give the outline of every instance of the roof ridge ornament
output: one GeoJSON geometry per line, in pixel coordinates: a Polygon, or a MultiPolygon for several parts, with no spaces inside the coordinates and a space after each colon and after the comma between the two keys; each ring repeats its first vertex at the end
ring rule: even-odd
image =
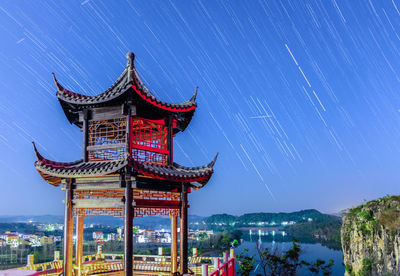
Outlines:
{"type": "Polygon", "coordinates": [[[126,54],[127,62],[127,67],[126,65],[128,72],[128,82],[132,82],[133,78],[132,76],[134,69],[134,62],[135,56],[133,52],[129,52],[126,54]]]}
{"type": "Polygon", "coordinates": [[[134,67],[134,63],[135,55],[133,52],[129,52],[126,54],[127,62],[127,67],[131,67],[130,68],[134,67]]]}

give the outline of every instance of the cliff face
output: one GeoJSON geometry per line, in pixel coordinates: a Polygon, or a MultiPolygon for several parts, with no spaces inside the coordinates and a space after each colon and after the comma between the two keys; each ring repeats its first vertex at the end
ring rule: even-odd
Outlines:
{"type": "Polygon", "coordinates": [[[400,196],[392,196],[377,200],[371,201],[350,210],[349,214],[344,217],[341,230],[341,239],[344,258],[344,262],[346,269],[346,275],[400,275],[400,196]]]}

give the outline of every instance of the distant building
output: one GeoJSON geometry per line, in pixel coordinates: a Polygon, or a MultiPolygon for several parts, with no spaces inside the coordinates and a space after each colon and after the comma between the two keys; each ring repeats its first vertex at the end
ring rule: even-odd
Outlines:
{"type": "Polygon", "coordinates": [[[10,246],[15,248],[19,246],[19,238],[18,234],[7,234],[7,238],[6,241],[7,245],[11,245],[10,246]]]}
{"type": "Polygon", "coordinates": [[[92,236],[94,240],[102,240],[104,239],[104,235],[103,232],[93,232],[92,236]]]}
{"type": "Polygon", "coordinates": [[[156,242],[156,232],[153,230],[145,230],[144,233],[144,235],[146,242],[156,242]]]}
{"type": "Polygon", "coordinates": [[[108,234],[107,235],[107,240],[106,238],[107,241],[116,240],[117,238],[117,234],[115,233],[110,233],[108,234]]]}
{"type": "Polygon", "coordinates": [[[53,241],[53,237],[42,236],[41,238],[40,236],[40,244],[42,245],[49,244],[53,244],[54,240],[53,241]]]}

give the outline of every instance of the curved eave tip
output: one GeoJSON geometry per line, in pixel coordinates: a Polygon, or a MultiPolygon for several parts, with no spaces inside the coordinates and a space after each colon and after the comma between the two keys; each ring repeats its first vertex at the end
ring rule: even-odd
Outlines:
{"type": "Polygon", "coordinates": [[[210,165],[211,165],[212,168],[216,162],[217,159],[219,155],[219,152],[217,152],[216,156],[215,156],[210,165]]]}
{"type": "Polygon", "coordinates": [[[55,84],[57,88],[57,91],[59,91],[63,90],[63,88],[58,81],[55,76],[55,74],[56,73],[52,72],[53,79],[55,84]]]}
{"type": "Polygon", "coordinates": [[[198,90],[198,86],[196,86],[195,92],[191,99],[189,100],[192,102],[196,103],[196,101],[198,90]]]}
{"type": "Polygon", "coordinates": [[[36,156],[38,161],[42,160],[43,158],[43,157],[38,151],[34,141],[32,141],[33,146],[34,150],[36,156]]]}

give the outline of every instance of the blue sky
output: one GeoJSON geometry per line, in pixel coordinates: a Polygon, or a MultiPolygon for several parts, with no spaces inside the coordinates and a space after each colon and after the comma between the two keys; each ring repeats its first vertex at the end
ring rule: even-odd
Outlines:
{"type": "Polygon", "coordinates": [[[192,214],[206,215],[224,212],[234,214],[262,211],[273,212],[315,208],[324,212],[332,213],[384,195],[399,193],[400,137],[400,27],[400,4],[395,1],[120,1],[16,1],[0,3],[0,214],[63,214],[63,192],[43,181],[32,165],[35,160],[30,141],[37,141],[39,150],[48,158],[59,161],[71,161],[81,158],[81,134],[78,128],[68,123],[57,100],[51,72],[55,72],[60,82],[70,90],[89,95],[101,93],[116,80],[126,64],[125,55],[129,50],[136,54],[136,66],[147,87],[162,100],[176,102],[188,99],[199,85],[198,108],[190,126],[185,132],[177,135],[174,156],[176,162],[189,166],[201,165],[210,162],[216,152],[220,152],[214,175],[205,188],[194,192],[189,197],[192,214]]]}

